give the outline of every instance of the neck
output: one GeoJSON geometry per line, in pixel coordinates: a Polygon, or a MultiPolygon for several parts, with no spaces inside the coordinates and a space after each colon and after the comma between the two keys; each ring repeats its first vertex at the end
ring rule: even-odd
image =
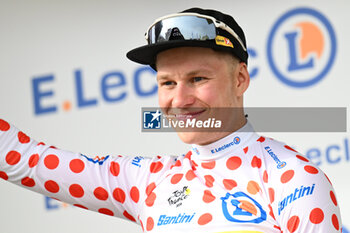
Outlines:
{"type": "Polygon", "coordinates": [[[220,132],[218,132],[208,133],[212,135],[211,137],[207,137],[208,139],[208,140],[201,142],[195,143],[198,145],[205,146],[203,145],[208,145],[220,140],[233,133],[234,132],[238,131],[240,129],[245,125],[247,124],[247,119],[242,115],[244,117],[241,117],[230,124],[229,125],[225,131],[225,129],[220,132]]]}
{"type": "Polygon", "coordinates": [[[203,160],[209,160],[217,158],[232,152],[238,149],[244,148],[246,144],[253,135],[254,131],[250,123],[246,121],[245,125],[234,132],[229,134],[224,137],[209,144],[204,145],[200,145],[192,144],[192,154],[197,158],[203,160]]]}

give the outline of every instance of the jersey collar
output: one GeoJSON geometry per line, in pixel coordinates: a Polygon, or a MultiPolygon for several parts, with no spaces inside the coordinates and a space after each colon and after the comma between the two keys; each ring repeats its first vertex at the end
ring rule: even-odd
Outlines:
{"type": "Polygon", "coordinates": [[[242,150],[249,141],[249,140],[255,133],[253,127],[247,120],[247,123],[243,127],[227,136],[217,141],[210,144],[204,146],[192,144],[192,158],[202,160],[213,160],[225,155],[236,151],[241,149],[242,150]]]}

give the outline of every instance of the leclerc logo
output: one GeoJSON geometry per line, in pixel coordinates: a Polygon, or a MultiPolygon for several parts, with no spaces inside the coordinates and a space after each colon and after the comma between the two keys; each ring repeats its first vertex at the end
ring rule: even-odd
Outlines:
{"type": "Polygon", "coordinates": [[[35,115],[40,115],[58,112],[61,108],[65,113],[73,109],[72,103],[75,102],[78,109],[98,106],[101,102],[110,103],[119,103],[125,101],[130,94],[128,91],[128,85],[132,85],[136,97],[143,98],[153,96],[157,94],[157,85],[155,77],[156,72],[149,67],[141,66],[135,70],[132,80],[127,79],[125,72],[121,71],[111,71],[106,73],[100,77],[96,77],[99,83],[96,87],[100,95],[96,96],[91,96],[90,89],[85,89],[84,84],[87,80],[84,78],[83,71],[79,69],[75,70],[73,74],[72,81],[74,86],[75,100],[65,100],[61,105],[55,98],[56,92],[65,92],[68,90],[64,90],[55,88],[55,82],[56,76],[52,74],[48,75],[34,77],[32,80],[32,87],[34,107],[34,111],[35,115]],[[151,80],[151,82],[147,82],[147,80],[151,80]]]}
{"type": "Polygon", "coordinates": [[[306,8],[296,8],[286,13],[279,18],[273,26],[268,38],[267,51],[268,61],[271,68],[275,75],[284,83],[290,86],[298,88],[308,87],[313,85],[323,79],[330,70],[335,60],[336,50],[337,45],[335,33],[328,19],[322,14],[314,9],[306,8]],[[282,56],[282,54],[287,54],[287,56],[282,56]]]}

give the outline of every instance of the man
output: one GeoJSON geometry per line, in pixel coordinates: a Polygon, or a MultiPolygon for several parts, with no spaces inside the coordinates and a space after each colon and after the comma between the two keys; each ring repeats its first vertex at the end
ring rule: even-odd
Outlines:
{"type": "Polygon", "coordinates": [[[139,157],[108,157],[99,161],[92,160],[83,155],[61,150],[36,142],[4,120],[0,120],[0,177],[33,190],[83,208],[118,217],[123,217],[140,224],[144,232],[270,232],[341,232],[341,221],[339,208],[332,185],[323,172],[294,150],[285,144],[256,134],[244,116],[243,108],[243,95],[249,84],[249,75],[247,71],[247,61],[248,57],[244,33],[232,17],[216,11],[193,8],[178,14],[163,17],[152,24],[146,34],[148,45],[129,51],[128,57],[137,62],[150,65],[158,71],[157,78],[159,89],[159,104],[166,114],[181,115],[191,119],[198,119],[215,114],[215,108],[238,108],[230,116],[223,116],[226,126],[222,131],[209,133],[194,131],[178,132],[181,140],[192,145],[192,149],[184,156],[147,158],[139,157]]]}

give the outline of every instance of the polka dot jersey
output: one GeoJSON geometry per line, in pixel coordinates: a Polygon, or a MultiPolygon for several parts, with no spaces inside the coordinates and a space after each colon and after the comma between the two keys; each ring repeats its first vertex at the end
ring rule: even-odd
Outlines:
{"type": "Polygon", "coordinates": [[[81,208],[95,211],[108,215],[124,218],[139,224],[144,232],[194,232],[219,233],[223,232],[248,233],[285,233],[304,232],[308,233],[333,232],[341,232],[341,221],[338,203],[331,183],[324,173],[307,159],[287,145],[269,138],[260,136],[253,132],[249,123],[240,130],[212,144],[204,146],[192,145],[192,149],[185,155],[177,157],[167,156],[157,156],[152,158],[120,156],[109,156],[93,159],[81,154],[62,150],[37,142],[7,122],[0,119],[0,178],[81,208]]]}

